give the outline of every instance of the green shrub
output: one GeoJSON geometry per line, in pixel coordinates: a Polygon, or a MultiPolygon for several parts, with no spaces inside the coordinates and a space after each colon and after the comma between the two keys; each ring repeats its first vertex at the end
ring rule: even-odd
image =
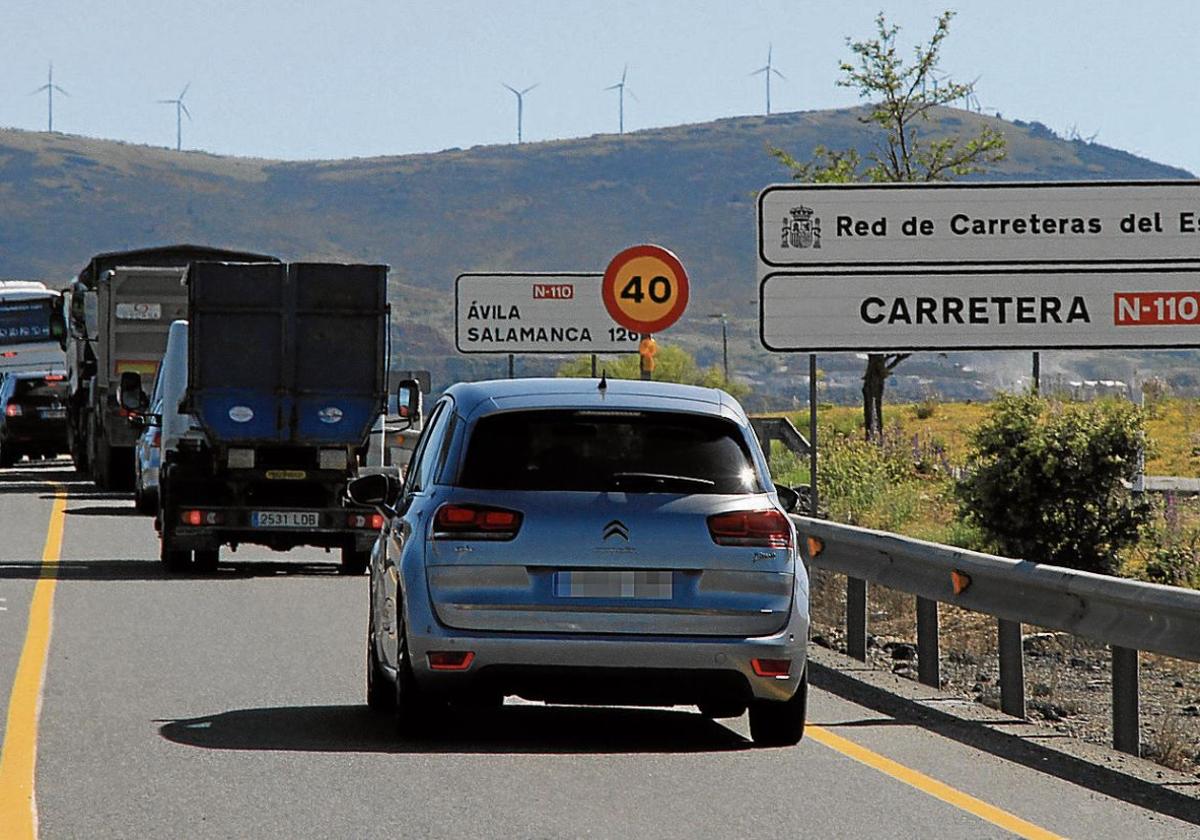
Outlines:
{"type": "Polygon", "coordinates": [[[1195,550],[1191,546],[1179,544],[1162,544],[1151,547],[1140,577],[1150,582],[1176,586],[1193,586],[1197,581],[1200,571],[1195,550]]]}
{"type": "Polygon", "coordinates": [[[988,418],[972,432],[965,474],[956,487],[959,518],[976,526],[1006,555],[1085,570],[1109,573],[1116,567],[1118,551],[1138,541],[1140,527],[1150,520],[1150,507],[1143,499],[1135,498],[1124,483],[1135,478],[1139,448],[1144,437],[1144,413],[1127,402],[1108,401],[1085,404],[1066,404],[1028,395],[1018,396],[1002,395],[997,399],[988,418]]]}
{"type": "Polygon", "coordinates": [[[916,418],[920,420],[926,420],[932,418],[936,412],[940,402],[940,397],[936,392],[930,391],[926,391],[918,402],[913,405],[913,412],[916,418]]]}
{"type": "Polygon", "coordinates": [[[898,429],[889,426],[880,442],[868,442],[855,435],[835,433],[826,437],[819,445],[819,486],[822,507],[827,507],[832,520],[886,530],[895,530],[917,514],[918,502],[914,468],[907,443],[900,439],[898,429]]]}

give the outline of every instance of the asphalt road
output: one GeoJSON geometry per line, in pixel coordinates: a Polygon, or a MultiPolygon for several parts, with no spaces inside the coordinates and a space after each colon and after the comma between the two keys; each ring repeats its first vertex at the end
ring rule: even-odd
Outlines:
{"type": "Polygon", "coordinates": [[[443,837],[1007,837],[1195,837],[1199,826],[1039,769],[820,689],[810,693],[810,732],[795,749],[753,749],[745,718],[715,723],[690,710],[549,707],[510,701],[501,711],[457,717],[440,737],[407,740],[363,705],[366,580],[336,575],[336,555],[309,550],[280,554],[248,548],[228,557],[213,577],[167,577],[157,563],[157,541],[150,519],[136,515],[127,495],[102,493],[74,479],[66,461],[0,472],[0,710],[7,710],[0,776],[0,838],[29,836],[13,815],[29,805],[20,789],[21,744],[36,739],[36,819],[40,838],[443,837]],[[27,633],[38,622],[32,599],[53,590],[52,624],[38,719],[32,720],[30,679],[16,676],[23,649],[28,670],[39,659],[27,633]],[[60,558],[49,581],[40,571],[56,496],[53,481],[67,489],[60,558]]]}

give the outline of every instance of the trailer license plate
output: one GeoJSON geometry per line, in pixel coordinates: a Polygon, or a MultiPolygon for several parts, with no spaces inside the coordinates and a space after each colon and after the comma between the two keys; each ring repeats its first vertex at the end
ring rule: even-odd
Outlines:
{"type": "Polygon", "coordinates": [[[320,513],[309,511],[253,511],[251,518],[252,526],[258,528],[315,528],[320,526],[320,513]]]}

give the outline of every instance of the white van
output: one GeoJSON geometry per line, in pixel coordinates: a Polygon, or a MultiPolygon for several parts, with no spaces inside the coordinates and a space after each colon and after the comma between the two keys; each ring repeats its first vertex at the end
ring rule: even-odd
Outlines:
{"type": "Polygon", "coordinates": [[[154,429],[140,440],[137,449],[138,462],[135,468],[137,478],[136,495],[141,510],[148,513],[156,511],[158,498],[159,471],[167,462],[167,453],[176,451],[184,438],[203,440],[203,435],[198,425],[191,416],[180,412],[179,407],[187,386],[188,320],[175,320],[169,327],[166,349],[157,373],[149,400],[149,409],[153,417],[154,429]]]}

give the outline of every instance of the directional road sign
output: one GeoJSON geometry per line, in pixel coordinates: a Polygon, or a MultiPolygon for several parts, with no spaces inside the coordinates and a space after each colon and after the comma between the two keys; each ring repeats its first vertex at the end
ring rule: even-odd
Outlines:
{"type": "Polygon", "coordinates": [[[581,354],[638,352],[639,333],[615,323],[608,313],[601,292],[602,275],[598,273],[463,273],[456,279],[456,347],[461,353],[581,354]]]}
{"type": "Polygon", "coordinates": [[[760,283],[760,339],[768,350],[803,352],[1016,349],[1134,348],[1188,348],[1200,344],[1200,268],[1070,268],[1038,267],[1001,270],[932,268],[919,272],[884,269],[861,273],[805,272],[768,274],[760,283]]]}
{"type": "Polygon", "coordinates": [[[759,274],[786,267],[825,267],[859,265],[902,265],[913,267],[942,264],[1013,265],[1032,263],[1124,264],[1200,261],[1200,181],[1120,182],[887,184],[785,184],[769,186],[760,193],[758,204],[759,274]]]}

